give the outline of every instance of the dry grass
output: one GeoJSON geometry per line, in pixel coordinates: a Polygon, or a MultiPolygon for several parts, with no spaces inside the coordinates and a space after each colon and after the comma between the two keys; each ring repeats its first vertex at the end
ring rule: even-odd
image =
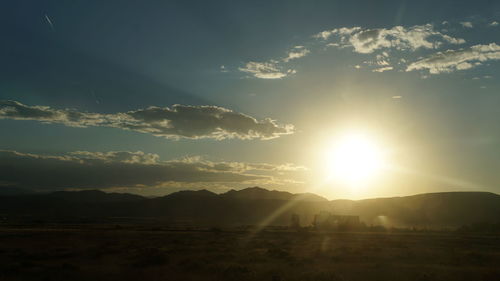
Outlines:
{"type": "Polygon", "coordinates": [[[221,280],[267,280],[271,281],[284,280],[331,280],[477,280],[500,281],[500,237],[490,236],[474,236],[451,233],[434,234],[414,233],[397,234],[391,233],[325,233],[263,232],[250,239],[247,232],[227,231],[179,231],[147,230],[135,228],[123,228],[103,229],[82,228],[64,229],[60,228],[12,229],[0,229],[0,280],[221,280]]]}

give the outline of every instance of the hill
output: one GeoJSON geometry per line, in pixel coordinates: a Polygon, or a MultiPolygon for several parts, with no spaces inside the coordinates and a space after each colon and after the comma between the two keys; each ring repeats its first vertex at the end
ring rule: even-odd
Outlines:
{"type": "Polygon", "coordinates": [[[231,190],[225,193],[217,194],[206,190],[177,192],[163,197],[147,198],[130,194],[108,193],[93,190],[72,192],[62,191],[48,194],[0,196],[0,216],[13,220],[30,219],[50,221],[86,219],[92,221],[112,220],[116,218],[151,219],[168,223],[180,223],[192,225],[256,225],[265,221],[275,225],[289,225],[291,214],[299,214],[302,225],[311,225],[315,215],[323,211],[344,215],[357,215],[366,225],[378,225],[408,227],[425,227],[432,228],[455,227],[477,223],[500,223],[500,195],[484,192],[464,192],[430,193],[411,196],[360,200],[329,200],[314,194],[295,194],[279,191],[272,191],[257,187],[240,190],[231,190]]]}
{"type": "Polygon", "coordinates": [[[376,223],[384,220],[387,225],[432,227],[454,227],[466,224],[471,224],[481,222],[492,222],[499,221],[500,207],[500,196],[494,193],[482,192],[449,192],[445,193],[435,193],[421,194],[412,196],[389,198],[383,198],[354,201],[350,213],[355,213],[361,216],[364,221],[376,223]]]}

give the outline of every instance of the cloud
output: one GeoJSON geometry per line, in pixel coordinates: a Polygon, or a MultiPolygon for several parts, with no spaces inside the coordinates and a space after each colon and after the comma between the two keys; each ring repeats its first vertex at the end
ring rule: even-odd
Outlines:
{"type": "Polygon", "coordinates": [[[320,38],[324,40],[326,40],[330,38],[331,36],[336,35],[351,35],[351,34],[360,30],[361,30],[361,27],[349,27],[351,28],[346,27],[342,27],[340,28],[336,28],[331,30],[323,31],[314,35],[313,37],[316,38],[320,38]]]}
{"type": "Polygon", "coordinates": [[[141,151],[134,152],[124,151],[97,152],[80,151],[70,152],[67,157],[74,160],[76,159],[89,162],[94,160],[101,161],[106,163],[117,162],[132,164],[155,164],[159,163],[159,157],[157,154],[145,153],[141,151]]]}
{"type": "Polygon", "coordinates": [[[394,68],[391,66],[386,66],[388,67],[383,67],[375,69],[373,69],[373,72],[382,72],[391,70],[394,68]]]}
{"type": "MultiPolygon", "coordinates": [[[[251,74],[254,77],[264,79],[281,79],[297,72],[296,70],[285,67],[288,62],[308,55],[315,50],[325,50],[325,48],[332,47],[337,49],[352,48],[353,52],[363,54],[368,54],[377,53],[376,65],[383,66],[371,71],[382,72],[406,65],[402,58],[398,64],[390,65],[389,53],[393,51],[407,52],[414,52],[420,49],[429,49],[433,50],[438,49],[445,45],[458,45],[467,43],[464,39],[452,36],[448,34],[446,29],[437,30],[433,24],[429,23],[428,24],[409,26],[395,26],[388,28],[364,28],[359,26],[349,27],[341,27],[323,31],[312,35],[313,41],[302,43],[312,48],[307,48],[302,45],[296,46],[287,52],[283,58],[273,59],[263,62],[250,61],[238,70],[251,74]],[[323,48],[317,48],[319,46],[323,48]]],[[[468,26],[472,27],[472,23],[468,22],[463,22],[464,26],[468,26]]],[[[443,22],[442,25],[448,25],[448,22],[443,22]]],[[[466,67],[465,63],[459,67],[466,67]]]]}
{"type": "Polygon", "coordinates": [[[500,24],[496,21],[494,21],[490,23],[489,26],[490,26],[494,27],[499,25],[500,24]]]}
{"type": "Polygon", "coordinates": [[[444,43],[457,44],[461,44],[466,43],[464,39],[452,37],[435,30],[433,24],[427,24],[423,25],[418,25],[410,27],[396,26],[388,29],[384,28],[372,29],[364,29],[360,27],[345,28],[339,28],[328,31],[321,32],[315,35],[316,38],[328,39],[334,35],[340,37],[340,46],[352,46],[355,52],[368,54],[377,50],[394,48],[398,50],[409,50],[413,51],[420,48],[435,49],[439,47],[444,43]]]}
{"type": "Polygon", "coordinates": [[[285,62],[287,62],[291,60],[303,57],[310,53],[310,51],[303,46],[296,46],[289,52],[287,57],[282,60],[285,62]]]}
{"type": "Polygon", "coordinates": [[[272,60],[268,62],[253,62],[253,61],[246,63],[245,67],[240,67],[239,70],[250,74],[257,78],[268,79],[280,79],[286,77],[287,75],[295,73],[295,71],[290,69],[288,70],[284,70],[278,65],[278,61],[272,60]]]}
{"type": "Polygon", "coordinates": [[[280,79],[296,73],[296,70],[292,69],[287,69],[283,64],[288,62],[303,57],[310,53],[310,50],[301,45],[293,47],[289,52],[288,50],[286,57],[276,60],[277,59],[270,60],[266,62],[258,62],[252,61],[248,62],[242,67],[237,68],[239,71],[251,74],[254,78],[269,79],[280,79]]]}
{"type": "Polygon", "coordinates": [[[0,100],[0,119],[31,120],[35,120],[47,123],[61,123],[67,125],[67,126],[78,127],[97,126],[105,122],[104,117],[105,115],[93,113],[86,113],[80,112],[70,109],[58,110],[60,109],[53,109],[47,106],[28,106],[16,101],[4,100],[0,100]]]}
{"type": "Polygon", "coordinates": [[[389,61],[388,63],[387,59],[389,56],[387,52],[383,52],[382,54],[378,54],[376,57],[376,64],[382,66],[387,66],[389,65],[389,61]]]}
{"type": "Polygon", "coordinates": [[[283,171],[290,172],[303,172],[304,167],[291,164],[277,165],[264,163],[220,162],[212,162],[199,157],[189,157],[167,161],[161,161],[158,155],[139,151],[135,152],[122,151],[100,152],[79,151],[60,155],[45,155],[22,153],[14,151],[0,150],[0,177],[4,183],[11,186],[36,190],[89,189],[125,188],[132,187],[146,188],[162,186],[172,184],[192,186],[194,184],[248,184],[257,182],[266,183],[274,183],[281,180],[278,173],[283,171]],[[255,171],[267,172],[268,175],[251,174],[255,171]]]}
{"type": "Polygon", "coordinates": [[[460,22],[461,25],[465,28],[473,28],[473,26],[472,22],[468,21],[464,21],[466,22],[460,22]]]}
{"type": "Polygon", "coordinates": [[[72,127],[83,127],[96,126],[117,128],[155,135],[160,137],[177,139],[182,138],[197,139],[210,138],[219,140],[235,138],[244,139],[257,139],[266,140],[294,133],[294,125],[278,125],[275,120],[267,118],[262,120],[258,120],[250,116],[217,106],[204,106],[174,105],[170,107],[153,107],[120,113],[108,114],[81,112],[71,109],[56,109],[46,106],[28,106],[16,101],[0,101],[0,119],[33,120],[45,123],[57,123],[72,127]]]}
{"type": "Polygon", "coordinates": [[[427,57],[412,63],[407,67],[406,71],[421,70],[427,69],[431,74],[448,73],[459,70],[463,70],[472,68],[482,64],[483,63],[490,60],[500,60],[500,46],[495,43],[492,43],[487,45],[476,45],[465,49],[455,50],[449,50],[433,54],[427,57]]]}

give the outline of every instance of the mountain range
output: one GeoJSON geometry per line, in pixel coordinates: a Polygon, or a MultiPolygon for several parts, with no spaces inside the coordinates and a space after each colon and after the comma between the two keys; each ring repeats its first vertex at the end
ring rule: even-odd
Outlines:
{"type": "Polygon", "coordinates": [[[225,193],[217,194],[207,190],[191,191],[181,191],[157,198],[147,198],[132,194],[108,193],[96,190],[76,191],[61,191],[45,194],[18,194],[0,196],[0,217],[8,221],[81,221],[152,220],[165,223],[191,225],[216,226],[257,225],[264,223],[274,225],[289,225],[292,214],[299,214],[302,226],[311,225],[315,215],[323,211],[341,215],[356,215],[367,225],[377,225],[407,227],[446,228],[485,222],[500,223],[500,195],[486,192],[461,192],[429,193],[410,196],[359,200],[328,200],[320,196],[308,193],[298,194],[255,187],[238,190],[231,190],[225,193]]]}

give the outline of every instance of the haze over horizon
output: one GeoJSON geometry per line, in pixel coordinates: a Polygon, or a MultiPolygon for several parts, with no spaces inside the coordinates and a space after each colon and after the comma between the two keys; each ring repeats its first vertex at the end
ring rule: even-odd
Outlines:
{"type": "Polygon", "coordinates": [[[210,2],[172,1],[140,3],[135,1],[17,1],[3,4],[0,100],[0,187],[41,191],[98,189],[108,192],[123,192],[151,196],[159,196],[182,190],[208,189],[217,193],[254,186],[297,193],[314,193],[329,199],[353,199],[402,196],[433,192],[462,191],[484,191],[500,194],[500,148],[500,81],[500,2],[488,1],[320,1],[312,2],[224,1],[210,2]]]}

